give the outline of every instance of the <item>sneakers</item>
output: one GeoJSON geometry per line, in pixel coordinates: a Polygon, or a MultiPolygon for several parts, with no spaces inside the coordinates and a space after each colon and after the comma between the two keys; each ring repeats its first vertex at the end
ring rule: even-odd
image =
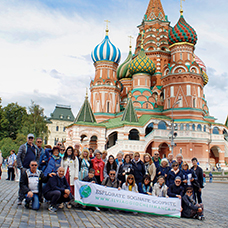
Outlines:
{"type": "Polygon", "coordinates": [[[20,200],[18,200],[17,205],[22,205],[22,201],[20,200]]]}
{"type": "Polygon", "coordinates": [[[203,216],[198,216],[198,219],[201,220],[205,220],[205,217],[203,216]]]}
{"type": "Polygon", "coordinates": [[[67,203],[66,206],[69,210],[70,209],[72,208],[72,205],[69,203],[67,203]]]}
{"type": "Polygon", "coordinates": [[[100,209],[97,207],[95,207],[95,210],[98,212],[100,212],[100,209]]]}
{"type": "Polygon", "coordinates": [[[57,210],[57,208],[51,205],[48,207],[48,210],[51,212],[56,212],[57,210]]]}
{"type": "Polygon", "coordinates": [[[64,207],[64,203],[60,203],[62,204],[59,204],[58,208],[61,209],[64,207]]]}

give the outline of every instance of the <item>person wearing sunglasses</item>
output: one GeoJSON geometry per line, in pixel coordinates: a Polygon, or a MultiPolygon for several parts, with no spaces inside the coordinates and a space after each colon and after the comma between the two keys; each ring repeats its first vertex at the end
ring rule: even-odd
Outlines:
{"type": "Polygon", "coordinates": [[[179,168],[179,164],[176,162],[175,161],[172,165],[172,169],[168,172],[167,179],[167,185],[168,187],[172,185],[173,183],[174,185],[174,181],[177,176],[179,176],[183,181],[183,176],[182,172],[179,168]]]}
{"type": "Polygon", "coordinates": [[[63,146],[60,146],[60,151],[59,156],[63,159],[65,152],[65,146],[61,145],[63,146]]]}
{"type": "Polygon", "coordinates": [[[107,187],[118,188],[119,191],[121,189],[120,185],[120,181],[116,178],[116,171],[114,170],[110,170],[109,175],[109,176],[104,179],[101,184],[102,185],[107,187]]]}
{"type": "MultiPolygon", "coordinates": [[[[19,148],[17,156],[17,169],[18,167],[21,171],[21,173],[30,168],[29,166],[31,161],[35,160],[38,164],[39,163],[40,155],[40,151],[37,146],[33,143],[34,141],[34,135],[30,133],[30,134],[27,135],[27,142],[19,147],[19,148]]],[[[20,189],[19,187],[18,205],[21,205],[24,198],[24,195],[20,193],[20,189]]]]}
{"type": "Polygon", "coordinates": [[[172,197],[181,199],[181,198],[183,195],[184,190],[182,186],[181,185],[181,181],[182,183],[181,177],[177,176],[175,179],[174,184],[170,185],[170,187],[168,189],[168,193],[167,193],[169,197],[172,197]]]}
{"type": "MultiPolygon", "coordinates": [[[[189,169],[189,166],[187,162],[183,162],[182,166],[183,180],[182,180],[185,191],[187,187],[193,187],[193,181],[197,186],[199,185],[197,181],[197,177],[194,170],[189,169]]],[[[193,197],[195,198],[195,193],[193,197]]]]}
{"type": "Polygon", "coordinates": [[[137,186],[141,181],[142,183],[143,177],[144,176],[146,171],[145,172],[145,167],[143,162],[140,160],[140,156],[139,152],[135,152],[133,161],[132,162],[134,172],[134,176],[136,181],[137,186]]]}
{"type": "Polygon", "coordinates": [[[150,175],[146,175],[143,177],[143,181],[141,183],[140,182],[138,186],[139,192],[143,194],[152,195],[152,184],[150,175]]]}
{"type": "Polygon", "coordinates": [[[157,151],[154,152],[154,157],[153,155],[152,159],[156,167],[156,169],[158,169],[160,165],[161,159],[159,156],[159,152],[157,151]]]}
{"type": "Polygon", "coordinates": [[[133,174],[129,174],[126,181],[122,186],[123,191],[124,190],[131,191],[138,193],[138,188],[136,182],[135,184],[135,179],[133,174]]]}
{"type": "Polygon", "coordinates": [[[42,171],[38,170],[38,165],[37,161],[31,161],[29,166],[31,167],[25,171],[21,174],[20,184],[20,188],[22,193],[25,197],[25,206],[28,210],[31,206],[33,210],[38,210],[40,207],[40,202],[42,198],[42,183],[46,183],[48,181],[49,177],[56,175],[55,173],[51,173],[47,176],[45,177],[42,171]]]}
{"type": "Polygon", "coordinates": [[[203,213],[204,208],[202,203],[197,205],[193,197],[193,189],[192,187],[188,187],[187,186],[186,191],[185,195],[182,198],[182,208],[181,216],[187,218],[195,218],[200,220],[204,220],[205,219],[203,213]]]}

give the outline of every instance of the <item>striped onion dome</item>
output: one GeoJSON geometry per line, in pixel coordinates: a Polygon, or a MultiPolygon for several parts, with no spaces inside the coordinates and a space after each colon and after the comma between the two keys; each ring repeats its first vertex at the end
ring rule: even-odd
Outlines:
{"type": "Polygon", "coordinates": [[[170,46],[171,45],[177,43],[183,42],[187,42],[195,45],[197,41],[197,35],[195,31],[185,20],[183,16],[184,15],[181,15],[179,20],[175,26],[169,30],[168,41],[170,46]]]}
{"type": "Polygon", "coordinates": [[[103,41],[95,47],[91,54],[92,59],[94,62],[94,63],[98,61],[111,61],[117,63],[119,63],[121,56],[120,50],[112,44],[107,34],[106,35],[103,41]]]}
{"type": "Polygon", "coordinates": [[[209,79],[207,74],[206,71],[206,66],[202,60],[197,56],[195,54],[195,61],[199,66],[202,70],[202,74],[204,82],[204,86],[208,83],[209,79]]]}
{"type": "Polygon", "coordinates": [[[131,75],[129,71],[129,65],[132,59],[132,54],[131,50],[130,50],[128,55],[125,61],[118,67],[117,72],[117,76],[118,80],[122,79],[123,78],[131,78],[131,75]]]}
{"type": "Polygon", "coordinates": [[[141,48],[141,50],[138,56],[133,59],[132,60],[129,65],[129,71],[131,75],[133,75],[139,73],[146,73],[152,75],[155,73],[156,68],[154,62],[149,58],[146,55],[143,48],[141,48]]]}
{"type": "Polygon", "coordinates": [[[199,57],[195,55],[195,62],[199,65],[200,69],[201,67],[203,71],[206,72],[206,67],[204,63],[199,57]]]}

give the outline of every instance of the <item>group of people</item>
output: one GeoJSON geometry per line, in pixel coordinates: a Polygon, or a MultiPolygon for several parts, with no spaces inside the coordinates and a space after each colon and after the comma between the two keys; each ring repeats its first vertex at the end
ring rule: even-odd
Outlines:
{"type": "MultiPolygon", "coordinates": [[[[115,158],[113,155],[107,155],[107,151],[100,152],[97,148],[95,151],[91,148],[84,148],[80,152],[80,145],[76,144],[74,147],[70,146],[65,148],[60,141],[52,148],[46,145],[43,150],[41,137],[36,139],[36,146],[34,143],[34,135],[29,133],[26,143],[20,146],[16,159],[17,163],[17,167],[21,170],[21,175],[19,187],[18,205],[21,205],[25,198],[25,206],[38,210],[42,201],[46,200],[49,204],[48,210],[56,212],[59,208],[63,208],[65,203],[67,208],[75,207],[74,198],[75,191],[74,186],[74,180],[84,181],[124,190],[137,192],[142,194],[146,194],[158,197],[176,197],[182,200],[182,206],[181,213],[183,217],[191,217],[203,218],[203,208],[201,194],[203,186],[203,171],[198,165],[197,157],[192,159],[192,167],[190,168],[187,162],[183,161],[183,154],[178,154],[175,161],[171,152],[167,158],[160,158],[158,151],[155,151],[153,157],[147,153],[142,156],[138,152],[125,154],[120,151],[115,158]]],[[[94,209],[100,211],[99,207],[94,209]]]]}

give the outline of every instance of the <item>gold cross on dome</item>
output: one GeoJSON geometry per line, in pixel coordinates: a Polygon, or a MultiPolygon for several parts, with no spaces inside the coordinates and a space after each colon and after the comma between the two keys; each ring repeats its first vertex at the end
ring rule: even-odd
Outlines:
{"type": "Polygon", "coordinates": [[[110,21],[108,20],[104,20],[105,23],[106,21],[106,34],[107,36],[109,31],[108,27],[108,23],[110,23],[110,21]]]}
{"type": "Polygon", "coordinates": [[[183,14],[183,1],[186,1],[184,0],[180,0],[180,10],[182,16],[183,14]]]}
{"type": "Polygon", "coordinates": [[[132,36],[128,36],[130,40],[130,50],[132,46],[132,41],[133,37],[132,36]]]}

